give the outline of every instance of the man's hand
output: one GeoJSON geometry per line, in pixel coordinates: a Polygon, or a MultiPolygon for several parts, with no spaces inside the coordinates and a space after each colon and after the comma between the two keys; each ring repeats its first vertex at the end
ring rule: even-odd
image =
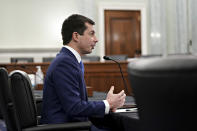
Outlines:
{"type": "Polygon", "coordinates": [[[125,102],[126,94],[125,94],[123,89],[120,93],[116,94],[113,93],[114,89],[114,86],[112,86],[109,91],[107,95],[106,101],[107,100],[110,106],[110,108],[114,113],[116,110],[116,109],[123,106],[125,102]]]}

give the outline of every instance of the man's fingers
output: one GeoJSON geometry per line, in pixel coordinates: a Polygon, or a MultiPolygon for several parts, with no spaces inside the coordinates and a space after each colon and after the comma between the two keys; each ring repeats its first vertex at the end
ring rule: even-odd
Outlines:
{"type": "Polygon", "coordinates": [[[123,96],[125,94],[123,89],[120,93],[118,93],[119,96],[123,96]]]}
{"type": "Polygon", "coordinates": [[[113,107],[112,112],[116,112],[116,108],[114,108],[113,107]]]}
{"type": "Polygon", "coordinates": [[[122,94],[124,95],[120,96],[121,99],[125,99],[126,98],[126,94],[122,94]]]}

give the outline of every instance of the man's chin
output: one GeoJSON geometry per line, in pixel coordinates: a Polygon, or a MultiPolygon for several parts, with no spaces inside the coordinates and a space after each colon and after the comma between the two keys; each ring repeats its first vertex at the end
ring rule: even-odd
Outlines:
{"type": "Polygon", "coordinates": [[[88,54],[92,53],[92,50],[84,52],[84,54],[88,54]]]}
{"type": "Polygon", "coordinates": [[[88,54],[92,53],[92,50],[88,52],[88,54]]]}
{"type": "Polygon", "coordinates": [[[93,48],[89,50],[89,53],[92,53],[92,50],[95,48],[93,48]]]}

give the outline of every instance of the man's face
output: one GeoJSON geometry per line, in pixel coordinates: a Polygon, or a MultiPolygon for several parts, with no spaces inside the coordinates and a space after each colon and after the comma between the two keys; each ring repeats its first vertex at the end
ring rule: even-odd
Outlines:
{"type": "Polygon", "coordinates": [[[83,35],[79,35],[79,41],[78,45],[79,43],[78,47],[80,51],[80,53],[81,55],[86,54],[87,54],[91,53],[95,46],[98,41],[95,35],[95,31],[93,27],[94,26],[88,23],[85,23],[85,24],[87,28],[84,32],[83,35]]]}

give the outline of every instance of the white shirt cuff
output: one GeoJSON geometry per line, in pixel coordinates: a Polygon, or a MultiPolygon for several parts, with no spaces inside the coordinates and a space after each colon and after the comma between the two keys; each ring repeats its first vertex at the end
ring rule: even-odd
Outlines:
{"type": "Polygon", "coordinates": [[[103,100],[103,101],[105,105],[105,114],[109,114],[110,106],[107,100],[103,100]]]}

